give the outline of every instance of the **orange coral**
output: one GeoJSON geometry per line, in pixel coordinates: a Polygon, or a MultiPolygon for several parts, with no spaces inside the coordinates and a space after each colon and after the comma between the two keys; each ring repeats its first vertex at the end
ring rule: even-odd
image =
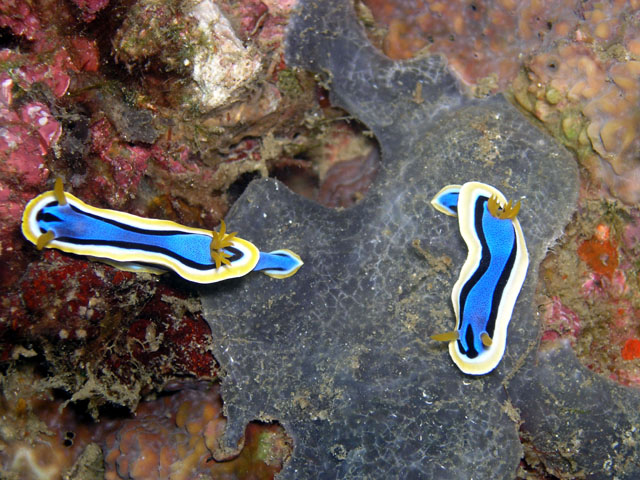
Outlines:
{"type": "Polygon", "coordinates": [[[444,54],[452,68],[462,80],[472,85],[487,84],[489,89],[504,89],[515,76],[521,64],[523,55],[553,40],[567,35],[579,20],[574,13],[572,3],[559,0],[537,1],[491,0],[459,1],[425,0],[417,2],[404,2],[400,0],[365,0],[377,21],[388,25],[388,31],[384,44],[384,50],[391,58],[400,59],[410,58],[427,46],[430,51],[444,54]]]}
{"type": "Polygon", "coordinates": [[[199,478],[237,478],[241,471],[244,478],[271,479],[282,467],[285,460],[291,455],[292,442],[279,425],[249,424],[245,432],[244,448],[238,453],[218,462],[218,443],[226,424],[226,419],[222,414],[222,406],[218,384],[210,387],[205,383],[197,383],[173,395],[165,396],[153,403],[142,403],[136,413],[136,417],[127,421],[107,436],[105,455],[106,480],[162,478],[170,478],[174,480],[193,480],[199,478]]]}
{"type": "Polygon", "coordinates": [[[585,241],[578,247],[577,252],[580,257],[593,271],[610,279],[618,266],[619,262],[618,257],[617,245],[609,240],[601,240],[602,237],[597,234],[585,241]]]}

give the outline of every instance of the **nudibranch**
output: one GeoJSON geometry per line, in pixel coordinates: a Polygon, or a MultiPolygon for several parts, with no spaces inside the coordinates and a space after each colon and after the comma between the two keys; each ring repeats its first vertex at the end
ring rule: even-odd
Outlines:
{"type": "Polygon", "coordinates": [[[520,223],[516,217],[520,208],[520,201],[514,204],[493,186],[478,182],[469,182],[462,185],[450,185],[442,189],[432,200],[432,204],[439,212],[458,217],[460,232],[468,248],[468,255],[452,291],[452,300],[456,321],[455,330],[431,336],[435,340],[449,342],[449,353],[456,364],[465,374],[480,375],[488,373],[494,369],[503,357],[506,345],[507,331],[515,303],[524,282],[529,262],[528,252],[520,223]]]}
{"type": "Polygon", "coordinates": [[[252,271],[260,271],[274,278],[287,278],[295,273],[304,264],[298,255],[285,249],[264,253],[249,241],[236,237],[236,232],[226,233],[224,221],[219,232],[184,226],[171,221],[145,218],[122,212],[90,206],[64,190],[62,180],[57,178],[54,190],[43,193],[29,202],[25,208],[22,220],[22,231],[25,237],[39,248],[54,248],[69,253],[91,257],[124,270],[157,274],[172,271],[187,280],[202,284],[207,284],[242,276],[252,271]]]}

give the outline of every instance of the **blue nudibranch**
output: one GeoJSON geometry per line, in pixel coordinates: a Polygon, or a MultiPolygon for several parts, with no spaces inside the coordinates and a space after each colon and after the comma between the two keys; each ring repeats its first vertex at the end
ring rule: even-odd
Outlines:
{"type": "Polygon", "coordinates": [[[187,280],[203,284],[211,283],[242,276],[252,271],[259,271],[276,278],[286,278],[296,273],[303,263],[299,256],[286,249],[265,253],[259,251],[255,245],[235,236],[236,232],[227,235],[223,221],[219,232],[183,226],[172,221],[149,219],[118,211],[99,208],[88,205],[63,189],[62,181],[58,177],[53,191],[43,193],[28,203],[23,214],[22,231],[25,237],[39,248],[55,248],[65,252],[91,257],[127,271],[161,274],[171,270],[187,280]]]}
{"type": "Polygon", "coordinates": [[[432,200],[433,207],[448,215],[458,217],[460,232],[468,248],[468,255],[452,291],[452,301],[457,325],[454,331],[431,336],[436,340],[449,342],[449,352],[456,365],[466,374],[480,375],[488,373],[494,369],[504,355],[508,327],[516,300],[522,287],[528,267],[529,259],[525,241],[520,224],[516,217],[521,203],[507,202],[503,194],[494,187],[480,182],[469,182],[462,185],[451,185],[443,188],[432,200]]]}

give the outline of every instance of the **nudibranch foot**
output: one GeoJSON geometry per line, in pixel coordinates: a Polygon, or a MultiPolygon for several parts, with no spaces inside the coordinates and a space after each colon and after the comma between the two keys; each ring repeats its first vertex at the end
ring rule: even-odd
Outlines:
{"type": "Polygon", "coordinates": [[[226,234],[226,225],[222,221],[219,232],[184,226],[171,221],[145,218],[122,212],[90,206],[63,189],[62,181],[57,179],[53,190],[40,195],[26,205],[22,220],[22,231],[25,237],[39,248],[54,248],[72,254],[87,256],[124,270],[157,274],[172,271],[189,281],[205,284],[242,276],[259,267],[266,274],[276,278],[285,278],[295,273],[302,264],[299,256],[287,250],[281,250],[266,254],[262,253],[251,242],[237,237],[235,232],[226,234]],[[263,255],[271,260],[262,260],[263,255]]]}
{"type": "Polygon", "coordinates": [[[432,205],[439,211],[452,216],[457,216],[461,234],[468,248],[468,255],[452,291],[452,300],[456,321],[455,331],[431,336],[435,340],[449,342],[449,352],[454,362],[464,373],[476,375],[486,374],[493,370],[501,360],[506,347],[507,330],[516,301],[525,279],[529,260],[525,240],[517,215],[520,209],[520,202],[507,201],[503,194],[494,187],[478,182],[469,182],[462,185],[451,185],[443,188],[432,200],[432,205]]]}

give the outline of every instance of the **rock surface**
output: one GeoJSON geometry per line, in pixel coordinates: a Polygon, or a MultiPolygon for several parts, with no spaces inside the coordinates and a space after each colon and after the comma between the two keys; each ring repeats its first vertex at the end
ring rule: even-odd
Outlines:
{"type": "Polygon", "coordinates": [[[333,103],[344,108],[369,127],[381,144],[382,164],[376,180],[363,201],[348,210],[329,210],[293,194],[275,180],[253,181],[227,217],[228,226],[266,251],[284,247],[297,251],[306,263],[294,277],[279,281],[257,274],[200,289],[206,316],[214,334],[214,353],[226,374],[221,385],[228,421],[222,450],[237,447],[246,424],[253,419],[280,421],[294,440],[294,453],[278,478],[427,478],[432,479],[513,478],[523,453],[518,430],[519,425],[534,447],[551,453],[541,459],[561,476],[583,473],[592,478],[631,478],[639,474],[637,456],[638,392],[611,383],[581,367],[572,352],[561,345],[537,354],[539,326],[534,297],[538,265],[571,216],[577,198],[578,182],[576,164],[565,150],[531,124],[500,96],[481,100],[463,97],[439,56],[404,62],[393,62],[369,45],[347,1],[302,1],[288,32],[288,64],[318,72],[328,81],[333,103]],[[509,198],[524,200],[519,216],[531,258],[528,276],[514,310],[505,357],[493,373],[479,377],[465,376],[452,364],[445,345],[430,341],[427,335],[451,329],[455,323],[449,295],[467,253],[455,221],[433,210],[428,202],[443,185],[478,180],[495,185],[509,198]]]}

